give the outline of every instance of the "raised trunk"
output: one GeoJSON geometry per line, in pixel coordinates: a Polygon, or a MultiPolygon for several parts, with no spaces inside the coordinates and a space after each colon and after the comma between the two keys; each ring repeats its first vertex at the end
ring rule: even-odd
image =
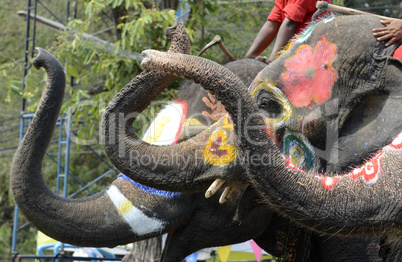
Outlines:
{"type": "MultiPolygon", "coordinates": [[[[137,188],[127,179],[121,178],[114,181],[112,186],[92,196],[81,199],[70,199],[59,197],[50,190],[43,178],[42,171],[42,163],[59,115],[64,94],[65,82],[65,76],[62,66],[58,60],[45,50],[39,49],[39,56],[32,62],[36,68],[44,67],[48,75],[48,82],[31,124],[19,146],[14,157],[11,169],[11,185],[16,203],[23,214],[36,228],[51,237],[63,242],[81,246],[115,246],[158,235],[162,232],[167,232],[178,225],[172,225],[169,221],[178,221],[177,216],[180,205],[173,204],[174,208],[171,213],[166,213],[162,216],[157,214],[149,215],[142,209],[145,205],[150,208],[161,204],[155,199],[152,203],[147,199],[148,195],[137,188]]],[[[180,201],[174,199],[170,199],[165,201],[180,201]]]]}
{"type": "MultiPolygon", "coordinates": [[[[317,231],[333,234],[354,234],[361,235],[386,234],[396,237],[401,237],[401,207],[398,200],[402,198],[400,172],[400,165],[402,158],[400,150],[389,146],[382,149],[381,154],[378,158],[382,171],[375,184],[369,184],[348,174],[334,178],[337,182],[336,186],[330,190],[325,190],[322,184],[326,182],[327,175],[319,176],[288,167],[283,156],[263,128],[249,130],[247,137],[243,129],[246,125],[255,127],[264,126],[264,118],[258,114],[257,106],[243,86],[239,85],[234,76],[226,78],[226,69],[212,62],[207,62],[203,59],[177,54],[162,54],[156,51],[143,51],[147,57],[143,62],[143,66],[149,70],[160,70],[169,72],[197,82],[217,96],[233,119],[235,129],[237,136],[239,147],[243,154],[258,155],[268,154],[270,158],[269,165],[261,163],[246,166],[249,180],[277,211],[294,220],[317,231]],[[233,105],[233,101],[241,101],[241,115],[233,105]],[[197,69],[201,66],[208,69],[202,72],[197,69]],[[264,143],[255,143],[260,140],[264,143]]],[[[173,183],[191,180],[188,176],[181,178],[179,174],[167,179],[173,183]]],[[[194,175],[193,180],[197,179],[194,175]]]]}
{"type": "MultiPolygon", "coordinates": [[[[202,153],[205,148],[205,143],[213,129],[209,129],[193,139],[175,145],[167,146],[159,146],[151,145],[143,141],[134,133],[132,125],[136,118],[160,93],[176,76],[167,73],[155,72],[143,73],[136,77],[121,90],[109,104],[103,116],[102,123],[102,132],[105,151],[112,162],[121,172],[141,183],[148,184],[156,179],[160,181],[154,185],[156,189],[162,187],[166,190],[175,191],[180,186],[164,179],[163,175],[178,174],[185,177],[194,172],[200,174],[206,172],[211,166],[202,161],[202,153]]],[[[175,30],[171,30],[172,45],[169,52],[189,53],[189,39],[183,26],[180,23],[175,30]]],[[[204,181],[191,181],[191,184],[187,184],[186,191],[192,191],[196,188],[206,188],[210,182],[204,181]]]]}

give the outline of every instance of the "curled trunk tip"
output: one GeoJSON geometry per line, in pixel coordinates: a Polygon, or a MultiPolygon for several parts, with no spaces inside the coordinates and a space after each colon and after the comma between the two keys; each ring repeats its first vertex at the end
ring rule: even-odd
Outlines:
{"type": "Polygon", "coordinates": [[[34,49],[38,50],[38,54],[32,63],[33,65],[36,69],[41,69],[39,68],[44,67],[48,73],[49,73],[48,69],[52,67],[58,68],[59,69],[64,70],[63,66],[62,65],[56,57],[55,57],[50,53],[44,49],[40,48],[41,47],[37,47],[34,49]]]}

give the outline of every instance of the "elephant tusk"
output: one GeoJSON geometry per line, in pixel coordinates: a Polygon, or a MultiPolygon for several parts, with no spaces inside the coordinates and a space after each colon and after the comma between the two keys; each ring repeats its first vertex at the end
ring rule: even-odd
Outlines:
{"type": "Polygon", "coordinates": [[[219,200],[220,205],[221,204],[224,204],[230,196],[232,193],[234,189],[234,187],[230,186],[229,186],[225,188],[224,191],[221,196],[219,200]]]}
{"type": "Polygon", "coordinates": [[[218,178],[211,184],[211,185],[208,189],[205,194],[205,198],[209,198],[215,194],[222,186],[225,182],[225,180],[218,178]]]}

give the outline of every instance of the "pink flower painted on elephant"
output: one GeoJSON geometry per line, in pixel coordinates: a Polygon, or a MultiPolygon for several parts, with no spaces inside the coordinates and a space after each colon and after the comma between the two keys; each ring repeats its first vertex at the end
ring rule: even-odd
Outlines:
{"type": "Polygon", "coordinates": [[[296,51],[295,55],[286,60],[285,65],[286,71],[282,73],[282,78],[284,85],[283,91],[294,106],[299,107],[306,107],[313,109],[317,104],[321,104],[330,99],[332,87],[337,77],[337,73],[332,64],[336,56],[337,49],[336,45],[328,41],[325,36],[321,36],[322,40],[318,41],[314,49],[307,45],[301,45],[296,51]]]}

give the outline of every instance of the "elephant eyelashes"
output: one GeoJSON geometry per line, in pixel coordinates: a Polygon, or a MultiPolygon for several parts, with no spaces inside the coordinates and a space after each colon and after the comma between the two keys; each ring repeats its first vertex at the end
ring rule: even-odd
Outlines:
{"type": "Polygon", "coordinates": [[[277,101],[276,101],[274,97],[266,91],[265,90],[261,90],[258,95],[257,98],[257,103],[259,108],[268,114],[270,118],[278,118],[281,113],[283,112],[283,108],[281,104],[277,101]]]}

